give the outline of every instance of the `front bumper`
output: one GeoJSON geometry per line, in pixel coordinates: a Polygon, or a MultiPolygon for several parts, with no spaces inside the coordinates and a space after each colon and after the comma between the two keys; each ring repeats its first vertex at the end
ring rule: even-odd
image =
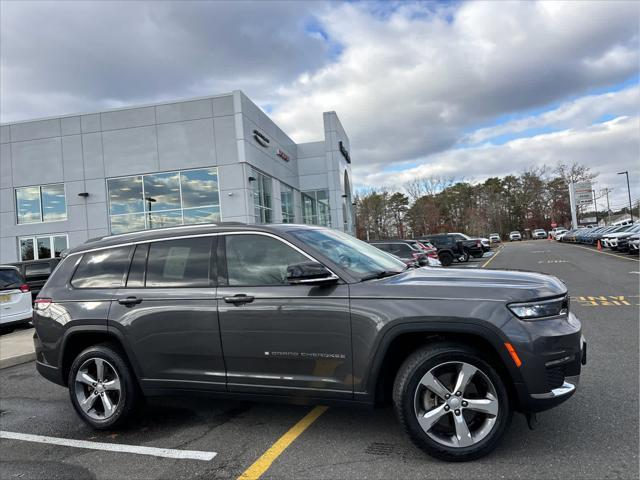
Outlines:
{"type": "Polygon", "coordinates": [[[572,396],[578,388],[582,365],[586,365],[587,355],[587,344],[582,334],[580,321],[571,313],[566,317],[561,317],[540,321],[521,322],[529,339],[525,344],[512,342],[522,361],[520,369],[521,381],[515,383],[520,410],[527,412],[539,412],[555,407],[572,396]]]}

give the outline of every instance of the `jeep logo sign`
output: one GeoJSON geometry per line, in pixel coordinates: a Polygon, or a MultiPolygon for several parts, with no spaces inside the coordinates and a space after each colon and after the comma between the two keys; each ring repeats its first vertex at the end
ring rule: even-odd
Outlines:
{"type": "Polygon", "coordinates": [[[288,162],[290,158],[289,157],[283,150],[279,149],[277,149],[277,151],[276,155],[283,159],[284,161],[288,162]]]}

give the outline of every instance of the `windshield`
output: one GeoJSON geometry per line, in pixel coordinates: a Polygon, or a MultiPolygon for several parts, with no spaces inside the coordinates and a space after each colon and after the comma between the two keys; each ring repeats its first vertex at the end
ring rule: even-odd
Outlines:
{"type": "Polygon", "coordinates": [[[290,231],[289,233],[342,267],[354,276],[362,278],[386,272],[393,273],[399,273],[406,268],[404,262],[389,254],[352,236],[342,232],[326,229],[306,229],[302,230],[290,231]]]}

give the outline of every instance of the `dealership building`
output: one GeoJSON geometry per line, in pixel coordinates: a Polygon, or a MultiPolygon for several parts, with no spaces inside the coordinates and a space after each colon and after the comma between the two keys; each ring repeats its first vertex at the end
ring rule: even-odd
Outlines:
{"type": "Polygon", "coordinates": [[[314,142],[297,144],[240,90],[231,93],[203,98],[1,125],[0,180],[0,263],[55,257],[65,248],[79,244],[90,238],[140,230],[201,223],[235,222],[252,223],[301,223],[322,225],[353,233],[353,221],[349,140],[335,112],[323,113],[324,139],[314,142]]]}

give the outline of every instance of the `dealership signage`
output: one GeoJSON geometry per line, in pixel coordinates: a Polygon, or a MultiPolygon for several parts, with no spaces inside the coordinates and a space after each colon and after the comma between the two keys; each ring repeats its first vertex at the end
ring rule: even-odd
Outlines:
{"type": "Polygon", "coordinates": [[[590,181],[585,182],[579,182],[574,184],[574,187],[576,203],[579,205],[591,204],[593,201],[592,190],[592,186],[590,181]]]}
{"type": "Polygon", "coordinates": [[[257,143],[264,147],[268,147],[270,142],[270,140],[263,134],[259,131],[257,130],[253,130],[253,136],[257,143]]]}
{"type": "Polygon", "coordinates": [[[276,155],[283,159],[283,160],[288,162],[290,159],[288,155],[282,150],[281,149],[277,149],[277,151],[276,155]]]}
{"type": "Polygon", "coordinates": [[[342,155],[349,164],[351,163],[350,155],[349,152],[344,146],[342,141],[339,141],[339,149],[342,155]]]}

